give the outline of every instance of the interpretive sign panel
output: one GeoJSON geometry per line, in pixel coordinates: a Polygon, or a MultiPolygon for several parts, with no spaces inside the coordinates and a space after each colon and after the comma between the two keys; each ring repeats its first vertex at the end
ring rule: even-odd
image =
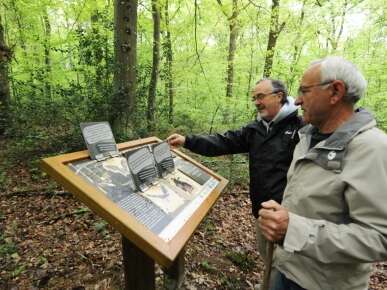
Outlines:
{"type": "MultiPolygon", "coordinates": [[[[49,158],[43,160],[43,169],[105,219],[135,245],[160,264],[169,267],[205,215],[214,203],[227,183],[225,179],[178,151],[171,151],[168,144],[153,137],[125,143],[118,144],[118,151],[114,154],[105,155],[101,158],[91,159],[88,151],[72,153],[49,158]]],[[[95,127],[101,124],[90,124],[95,127]]],[[[109,131],[104,133],[109,136],[109,131]]]]}

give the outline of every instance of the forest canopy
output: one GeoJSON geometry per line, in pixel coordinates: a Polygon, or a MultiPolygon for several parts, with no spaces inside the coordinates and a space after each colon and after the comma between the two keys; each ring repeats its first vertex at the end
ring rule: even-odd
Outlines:
{"type": "Polygon", "coordinates": [[[176,130],[181,133],[222,131],[227,128],[235,128],[253,118],[255,109],[251,102],[251,90],[257,80],[263,77],[283,79],[289,88],[290,95],[295,95],[301,75],[310,61],[329,55],[341,55],[355,63],[364,73],[368,82],[367,93],[358,105],[368,107],[376,114],[380,127],[387,129],[387,108],[384,93],[387,89],[386,58],[387,31],[386,20],[387,2],[379,0],[332,1],[320,0],[275,0],[271,1],[251,0],[149,0],[145,1],[81,0],[2,0],[0,8],[0,134],[15,141],[14,149],[21,153],[28,154],[38,151],[46,154],[72,150],[83,147],[79,131],[79,122],[110,120],[119,141],[151,135],[163,137],[176,130]]]}

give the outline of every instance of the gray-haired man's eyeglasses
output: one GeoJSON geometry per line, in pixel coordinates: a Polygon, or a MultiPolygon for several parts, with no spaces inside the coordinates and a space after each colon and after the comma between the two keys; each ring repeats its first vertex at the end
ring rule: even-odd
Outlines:
{"type": "Polygon", "coordinates": [[[307,86],[300,86],[298,89],[298,96],[302,96],[308,92],[309,92],[310,89],[314,87],[322,86],[327,85],[333,82],[334,81],[328,81],[326,82],[320,83],[307,86]]]}

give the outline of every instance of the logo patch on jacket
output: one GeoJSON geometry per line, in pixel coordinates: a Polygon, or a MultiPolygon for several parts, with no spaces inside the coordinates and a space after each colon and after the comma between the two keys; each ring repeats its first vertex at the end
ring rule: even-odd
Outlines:
{"type": "Polygon", "coordinates": [[[327,156],[328,161],[329,160],[333,160],[336,156],[336,152],[334,151],[330,151],[327,156]]]}

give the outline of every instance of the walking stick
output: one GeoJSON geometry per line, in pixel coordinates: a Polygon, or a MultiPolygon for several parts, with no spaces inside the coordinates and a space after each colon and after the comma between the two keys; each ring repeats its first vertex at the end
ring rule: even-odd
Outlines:
{"type": "Polygon", "coordinates": [[[268,242],[267,249],[267,261],[264,273],[264,278],[261,290],[269,290],[270,286],[270,280],[272,265],[273,258],[274,244],[273,242],[268,242]]]}

